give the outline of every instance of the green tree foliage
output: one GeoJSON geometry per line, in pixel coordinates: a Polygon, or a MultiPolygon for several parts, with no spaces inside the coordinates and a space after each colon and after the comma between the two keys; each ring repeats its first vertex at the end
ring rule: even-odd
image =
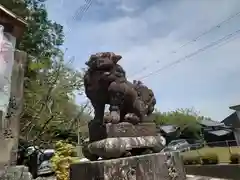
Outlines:
{"type": "Polygon", "coordinates": [[[178,110],[168,112],[164,112],[162,113],[158,111],[156,111],[153,115],[154,121],[155,119],[156,124],[163,125],[175,125],[179,126],[182,134],[187,134],[185,135],[194,138],[200,138],[200,133],[201,127],[199,123],[199,117],[197,112],[192,109],[176,109],[178,110]]]}
{"type": "Polygon", "coordinates": [[[52,21],[48,19],[48,15],[44,4],[45,0],[1,0],[1,4],[5,7],[12,11],[19,16],[26,20],[28,24],[24,34],[23,34],[22,38],[18,39],[16,45],[17,49],[25,51],[29,55],[27,61],[27,66],[25,76],[32,80],[36,78],[38,71],[34,68],[29,68],[29,66],[34,67],[38,66],[39,67],[43,67],[51,65],[52,59],[58,55],[60,51],[60,47],[64,41],[63,26],[52,21]]]}
{"type": "Polygon", "coordinates": [[[24,109],[24,113],[21,119],[22,134],[26,139],[39,140],[42,138],[46,140],[58,130],[65,131],[73,132],[77,133],[77,121],[81,121],[82,125],[87,123],[88,119],[86,119],[85,111],[88,106],[83,105],[82,107],[75,104],[75,92],[83,93],[82,73],[70,67],[71,66],[63,61],[63,55],[54,61],[52,67],[47,69],[47,71],[42,71],[38,73],[35,81],[30,81],[27,89],[26,87],[26,101],[24,109]]]}
{"type": "Polygon", "coordinates": [[[45,0],[1,0],[1,4],[15,13],[26,20],[28,24],[27,29],[22,38],[17,44],[17,48],[26,52],[30,55],[34,56],[35,58],[44,57],[50,57],[54,56],[59,52],[58,48],[63,44],[64,40],[63,30],[63,26],[52,21],[48,19],[48,15],[44,4],[45,0]]]}
{"type": "MultiPolygon", "coordinates": [[[[76,70],[71,66],[71,62],[64,62],[64,52],[62,52],[60,48],[64,41],[63,26],[53,21],[49,20],[47,12],[44,4],[45,0],[0,0],[2,5],[27,21],[27,28],[21,39],[17,41],[16,49],[25,51],[28,55],[26,73],[25,71],[24,109],[21,118],[20,125],[22,138],[36,142],[45,141],[52,138],[57,130],[62,131],[77,132],[78,127],[77,122],[81,122],[79,126],[86,127],[87,122],[91,117],[87,116],[86,109],[89,107],[84,105],[80,106],[76,105],[75,100],[75,95],[77,92],[81,94],[83,89],[82,72],[76,70]]],[[[86,131],[85,127],[82,133],[86,131]]]]}

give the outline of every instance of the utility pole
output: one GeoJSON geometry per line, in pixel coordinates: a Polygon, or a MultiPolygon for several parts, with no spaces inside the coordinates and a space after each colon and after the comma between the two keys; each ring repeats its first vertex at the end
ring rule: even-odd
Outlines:
{"type": "Polygon", "coordinates": [[[80,121],[82,114],[83,116],[84,111],[88,106],[88,102],[82,107],[81,108],[81,109],[78,115],[77,116],[77,120],[76,118],[77,122],[77,134],[78,140],[77,145],[76,149],[77,147],[77,153],[78,157],[81,157],[82,155],[81,139],[80,121]]]}

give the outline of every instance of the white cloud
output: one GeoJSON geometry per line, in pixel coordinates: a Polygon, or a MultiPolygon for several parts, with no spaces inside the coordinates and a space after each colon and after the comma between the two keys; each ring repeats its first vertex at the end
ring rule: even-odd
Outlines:
{"type": "MultiPolygon", "coordinates": [[[[69,53],[74,55],[81,60],[77,64],[81,67],[91,52],[100,51],[112,51],[122,54],[123,58],[120,63],[126,68],[128,74],[141,70],[144,66],[148,66],[152,62],[156,63],[151,66],[145,71],[135,76],[138,77],[147,74],[167,64],[187,55],[228,34],[240,28],[240,17],[236,17],[222,26],[207,34],[194,43],[191,43],[184,48],[178,49],[181,45],[240,10],[240,0],[190,0],[168,1],[167,0],[157,1],[152,5],[147,6],[140,11],[141,1],[132,0],[134,1],[115,0],[116,6],[111,6],[114,13],[114,8],[124,10],[126,15],[120,15],[105,21],[90,21],[78,22],[72,26],[72,33],[66,38],[66,46],[70,47],[69,53]],[[176,49],[176,54],[169,53],[176,49]],[[159,60],[159,64],[155,62],[159,60]]],[[[240,92],[239,75],[240,61],[238,60],[240,39],[236,39],[228,44],[210,49],[190,59],[175,66],[165,70],[144,80],[146,84],[152,87],[158,99],[158,107],[162,110],[170,110],[183,107],[194,107],[204,115],[210,116],[217,120],[221,120],[229,113],[228,106],[234,104],[240,103],[240,92]]],[[[100,0],[103,4],[110,1],[100,0]]]]}

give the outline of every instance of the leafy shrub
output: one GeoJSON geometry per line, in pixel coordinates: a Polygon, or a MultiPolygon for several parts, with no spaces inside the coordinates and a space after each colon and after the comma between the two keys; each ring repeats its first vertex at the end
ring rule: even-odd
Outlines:
{"type": "Polygon", "coordinates": [[[184,165],[194,165],[201,164],[201,158],[198,156],[183,156],[183,161],[184,165]]]}
{"type": "Polygon", "coordinates": [[[234,153],[230,155],[230,160],[231,164],[239,164],[240,162],[240,153],[234,153]]]}
{"type": "Polygon", "coordinates": [[[69,180],[69,170],[70,164],[80,159],[76,157],[76,154],[74,146],[70,144],[63,141],[58,141],[55,146],[55,153],[51,160],[54,172],[55,172],[57,180],[69,180]]]}
{"type": "Polygon", "coordinates": [[[219,163],[219,159],[217,155],[218,154],[212,153],[207,153],[201,156],[202,163],[203,165],[208,164],[218,164],[219,163]]]}

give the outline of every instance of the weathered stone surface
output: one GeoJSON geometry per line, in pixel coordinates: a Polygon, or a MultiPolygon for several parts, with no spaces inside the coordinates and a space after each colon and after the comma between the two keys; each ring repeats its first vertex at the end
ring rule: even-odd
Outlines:
{"type": "Polygon", "coordinates": [[[154,123],[141,123],[134,125],[130,123],[124,122],[122,123],[116,124],[112,124],[110,123],[106,125],[107,133],[109,138],[114,137],[131,137],[148,136],[156,136],[157,134],[156,124],[154,123]]]}
{"type": "Polygon", "coordinates": [[[156,100],[153,91],[139,81],[130,82],[127,80],[126,73],[122,66],[117,63],[123,57],[112,52],[102,52],[100,53],[92,54],[87,62],[85,63],[88,67],[84,75],[84,81],[85,93],[91,102],[93,106],[94,110],[94,120],[104,120],[104,115],[105,105],[108,104],[110,105],[109,110],[110,112],[106,122],[114,123],[125,122],[125,120],[129,121],[133,123],[139,122],[143,122],[145,116],[149,116],[154,111],[154,107],[156,104],[156,100]],[[128,113],[133,113],[135,117],[131,117],[125,118],[128,113]]]}
{"type": "Polygon", "coordinates": [[[34,180],[54,180],[58,179],[54,176],[46,176],[42,177],[38,177],[34,180]]]}
{"type": "Polygon", "coordinates": [[[25,166],[11,166],[7,168],[5,173],[0,177],[1,180],[32,180],[32,176],[30,172],[29,172],[27,167],[25,166]]]}
{"type": "Polygon", "coordinates": [[[132,137],[151,136],[155,136],[157,135],[157,131],[155,123],[141,123],[134,125],[130,123],[126,122],[124,122],[116,124],[108,123],[104,125],[99,124],[101,123],[95,122],[91,122],[90,124],[89,122],[90,141],[90,142],[107,138],[120,137],[132,137]]]}
{"type": "Polygon", "coordinates": [[[157,153],[153,154],[138,156],[133,156],[131,157],[99,161],[91,161],[72,164],[70,168],[70,180],[104,180],[125,180],[123,179],[132,180],[185,180],[186,178],[185,172],[183,166],[182,159],[180,158],[178,153],[168,154],[157,153]]]}
{"type": "Polygon", "coordinates": [[[88,123],[89,133],[89,141],[91,142],[101,140],[107,138],[106,126],[102,122],[94,120],[93,120],[88,123]]]}
{"type": "Polygon", "coordinates": [[[91,154],[94,154],[100,156],[98,157],[111,158],[116,158],[120,157],[125,153],[134,149],[150,149],[154,151],[152,152],[160,152],[163,148],[161,136],[157,136],[151,136],[133,137],[129,137],[109,138],[105,139],[91,143],[87,146],[91,154]]]}
{"type": "Polygon", "coordinates": [[[11,79],[11,91],[10,96],[11,94],[10,101],[8,107],[7,117],[1,122],[4,126],[0,128],[0,173],[5,170],[3,169],[7,166],[16,164],[19,134],[19,121],[20,115],[22,111],[23,101],[23,94],[24,86],[23,88],[24,76],[24,71],[26,60],[27,55],[25,52],[19,51],[15,51],[14,56],[15,60],[12,68],[11,79]]]}

